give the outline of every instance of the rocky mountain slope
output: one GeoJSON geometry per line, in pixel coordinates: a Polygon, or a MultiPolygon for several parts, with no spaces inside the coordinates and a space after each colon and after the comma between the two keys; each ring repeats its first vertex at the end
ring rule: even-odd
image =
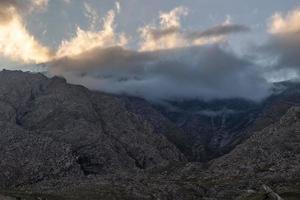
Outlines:
{"type": "Polygon", "coordinates": [[[299,144],[300,140],[300,107],[293,107],[275,124],[270,125],[261,131],[255,133],[246,141],[238,146],[230,153],[206,164],[185,162],[175,162],[133,173],[124,173],[79,177],[66,176],[53,179],[43,180],[33,184],[16,188],[19,192],[13,191],[6,192],[3,194],[24,199],[36,199],[41,198],[57,200],[62,199],[151,199],[161,199],[165,200],[172,199],[179,200],[183,199],[224,200],[230,200],[234,199],[245,200],[260,200],[269,199],[267,194],[261,190],[261,185],[266,184],[272,188],[283,198],[289,200],[295,200],[300,198],[300,148],[299,144]]]}
{"type": "Polygon", "coordinates": [[[0,167],[0,186],[21,185],[25,183],[36,182],[45,178],[71,174],[78,176],[105,173],[119,170],[123,171],[149,168],[170,161],[185,161],[184,155],[161,134],[156,133],[154,127],[149,123],[140,119],[138,115],[128,111],[124,101],[120,98],[96,92],[91,92],[84,87],[67,84],[64,79],[56,77],[49,79],[40,74],[33,74],[14,71],[2,71],[0,75],[0,104],[1,110],[0,124],[1,128],[0,135],[1,146],[0,151],[1,158],[0,167]]]}
{"type": "Polygon", "coordinates": [[[191,102],[170,102],[168,107],[157,106],[138,98],[112,95],[91,91],[81,86],[67,84],[63,78],[55,77],[49,79],[41,74],[26,73],[18,71],[1,71],[0,76],[0,194],[0,199],[86,199],[190,199],[223,200],[239,199],[244,200],[265,198],[260,189],[262,184],[267,184],[286,199],[299,199],[300,185],[300,110],[297,105],[300,88],[296,83],[283,83],[279,85],[280,91],[259,104],[237,99],[206,102],[197,101],[191,102]],[[200,163],[194,161],[209,161],[200,163]]]}
{"type": "Polygon", "coordinates": [[[261,131],[254,133],[250,138],[240,145],[237,146],[233,151],[226,155],[213,161],[210,167],[210,173],[214,173],[213,177],[217,179],[224,177],[231,179],[231,184],[236,187],[240,186],[245,187],[256,188],[256,185],[261,185],[266,183],[274,187],[278,187],[277,190],[284,190],[288,187],[292,187],[299,192],[300,186],[300,114],[300,107],[293,107],[288,110],[288,112],[275,123],[265,128],[261,131]]]}

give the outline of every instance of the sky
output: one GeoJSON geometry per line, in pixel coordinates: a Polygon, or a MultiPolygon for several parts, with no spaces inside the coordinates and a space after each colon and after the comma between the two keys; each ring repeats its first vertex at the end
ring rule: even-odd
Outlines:
{"type": "Polygon", "coordinates": [[[250,1],[238,0],[150,0],[121,0],[117,1],[109,0],[0,0],[0,68],[11,69],[16,69],[46,72],[50,76],[57,75],[65,77],[69,83],[81,84],[91,89],[112,93],[138,96],[153,100],[188,99],[243,98],[259,101],[270,95],[272,91],[272,82],[294,79],[299,79],[300,63],[298,52],[300,52],[300,0],[254,0],[250,1]]]}

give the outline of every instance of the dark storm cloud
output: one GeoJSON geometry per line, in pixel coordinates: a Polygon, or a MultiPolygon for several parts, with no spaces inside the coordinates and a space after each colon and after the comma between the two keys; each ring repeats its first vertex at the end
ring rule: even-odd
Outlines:
{"type": "Polygon", "coordinates": [[[143,97],[149,99],[159,100],[179,98],[199,98],[203,99],[224,98],[240,97],[255,100],[259,100],[267,96],[269,91],[269,86],[265,80],[259,75],[255,66],[250,62],[241,58],[217,45],[210,45],[212,46],[193,47],[154,51],[152,52],[139,52],[127,50],[120,47],[115,47],[104,49],[95,49],[73,58],[64,58],[51,63],[50,72],[54,74],[65,76],[70,82],[84,85],[90,88],[112,93],[133,95],[143,97]]]}

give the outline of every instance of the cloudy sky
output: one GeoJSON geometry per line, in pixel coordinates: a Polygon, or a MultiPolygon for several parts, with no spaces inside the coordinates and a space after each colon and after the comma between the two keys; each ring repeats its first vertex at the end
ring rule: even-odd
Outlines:
{"type": "Polygon", "coordinates": [[[271,82],[299,78],[300,64],[298,53],[300,49],[300,0],[254,0],[245,2],[244,0],[151,0],[121,0],[117,1],[107,0],[0,0],[0,62],[1,68],[30,70],[35,71],[45,71],[50,75],[57,75],[64,76],[69,82],[84,85],[91,89],[120,94],[126,94],[144,97],[148,99],[161,100],[178,98],[183,99],[199,98],[204,99],[240,97],[255,100],[260,100],[271,94],[271,82]]]}

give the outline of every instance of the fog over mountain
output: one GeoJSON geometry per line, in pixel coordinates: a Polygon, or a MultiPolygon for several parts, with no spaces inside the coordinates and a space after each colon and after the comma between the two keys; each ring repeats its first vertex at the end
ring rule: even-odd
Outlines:
{"type": "Polygon", "coordinates": [[[254,100],[260,100],[270,94],[270,85],[264,78],[260,76],[257,66],[249,61],[238,57],[231,52],[228,52],[218,45],[198,47],[189,47],[165,50],[161,50],[148,52],[137,52],[124,49],[120,47],[115,47],[104,49],[95,49],[73,58],[67,58],[56,61],[50,68],[50,72],[66,77],[72,83],[78,83],[86,86],[89,88],[117,94],[125,94],[143,97],[150,99],[166,100],[171,99],[189,99],[198,98],[202,99],[227,98],[239,97],[254,100]]]}

